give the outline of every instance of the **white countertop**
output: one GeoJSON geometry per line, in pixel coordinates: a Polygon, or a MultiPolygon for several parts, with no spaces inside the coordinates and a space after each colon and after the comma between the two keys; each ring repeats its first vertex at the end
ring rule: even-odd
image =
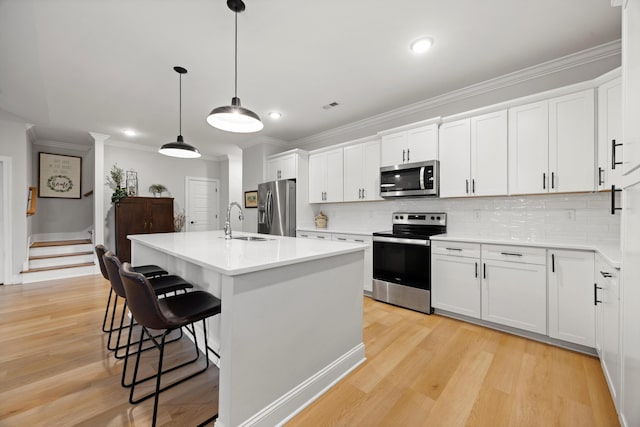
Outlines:
{"type": "Polygon", "coordinates": [[[301,226],[296,229],[300,231],[329,233],[344,234],[358,235],[367,236],[372,236],[373,233],[370,231],[360,230],[344,229],[328,227],[326,228],[318,228],[314,226],[301,226]]]}
{"type": "Polygon", "coordinates": [[[463,235],[441,234],[436,236],[432,236],[430,240],[437,241],[466,242],[470,243],[491,244],[521,246],[561,249],[588,250],[597,252],[604,257],[607,262],[614,268],[620,268],[621,262],[621,253],[619,245],[612,242],[593,243],[564,241],[537,239],[533,240],[505,239],[494,238],[483,236],[463,235]]]}
{"type": "Polygon", "coordinates": [[[364,244],[326,240],[305,239],[239,232],[233,232],[233,236],[251,236],[266,237],[268,241],[261,241],[225,240],[223,230],[216,231],[165,233],[134,235],[127,236],[130,240],[229,276],[242,274],[329,257],[365,250],[368,246],[364,244]]]}

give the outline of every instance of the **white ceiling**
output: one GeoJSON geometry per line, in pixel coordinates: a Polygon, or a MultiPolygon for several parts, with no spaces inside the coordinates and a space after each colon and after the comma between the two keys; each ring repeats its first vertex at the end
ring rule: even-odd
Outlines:
{"type": "Polygon", "coordinates": [[[292,141],[517,70],[621,38],[620,9],[610,7],[610,0],[411,0],[399,2],[386,0],[245,0],[248,9],[239,16],[239,95],[243,105],[261,115],[266,127],[259,134],[241,135],[219,131],[206,124],[205,118],[212,108],[229,104],[233,95],[233,14],[221,0],[0,0],[0,108],[39,126],[38,135],[46,139],[64,137],[64,131],[89,131],[112,135],[113,139],[157,146],[175,139],[178,132],[178,76],[171,67],[179,64],[190,71],[183,78],[183,134],[186,140],[208,155],[222,155],[261,139],[292,141]],[[434,47],[424,56],[412,55],[407,44],[423,34],[435,39],[434,47]],[[285,115],[277,123],[266,116],[274,109],[285,115]],[[128,127],[139,131],[139,136],[130,139],[121,132],[128,127]],[[325,111],[322,106],[336,100],[341,105],[325,111]]]}

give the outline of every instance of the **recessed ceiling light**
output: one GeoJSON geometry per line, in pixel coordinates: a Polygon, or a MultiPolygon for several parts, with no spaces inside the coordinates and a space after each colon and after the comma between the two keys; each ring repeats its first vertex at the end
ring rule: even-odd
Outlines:
{"type": "Polygon", "coordinates": [[[410,44],[410,48],[413,53],[420,54],[425,53],[433,45],[433,41],[431,38],[426,37],[422,38],[421,38],[414,41],[410,44]]]}
{"type": "Polygon", "coordinates": [[[133,130],[129,129],[123,131],[125,135],[129,136],[131,137],[136,136],[137,133],[133,130]]]}
{"type": "Polygon", "coordinates": [[[283,115],[279,112],[273,111],[274,112],[269,112],[268,114],[270,118],[276,120],[281,118],[282,116],[283,115]]]}

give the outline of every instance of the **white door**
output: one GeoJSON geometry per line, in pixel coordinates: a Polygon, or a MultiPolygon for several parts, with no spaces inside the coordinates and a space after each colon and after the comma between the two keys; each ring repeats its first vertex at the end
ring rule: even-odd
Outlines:
{"type": "Polygon", "coordinates": [[[480,266],[480,258],[472,258],[433,254],[432,259],[432,304],[434,308],[440,309],[480,319],[481,313],[481,287],[479,274],[480,266]]]}
{"type": "Polygon", "coordinates": [[[363,182],[363,198],[366,200],[381,200],[380,193],[380,141],[376,140],[377,141],[368,142],[363,144],[364,151],[363,153],[364,159],[363,182]]]}
{"type": "Polygon", "coordinates": [[[342,202],[344,190],[343,185],[343,148],[333,150],[326,153],[326,183],[325,202],[342,202]]]}
{"type": "Polygon", "coordinates": [[[356,144],[358,145],[349,146],[344,148],[344,201],[358,201],[363,199],[362,191],[364,186],[363,184],[364,168],[364,159],[363,152],[364,144],[356,144]]]}
{"type": "Polygon", "coordinates": [[[622,168],[622,164],[612,165],[613,162],[622,162],[623,156],[623,146],[618,144],[622,144],[622,88],[621,79],[618,78],[604,84],[598,88],[598,173],[596,177],[596,188],[599,190],[606,190],[612,185],[620,186],[621,182],[622,168]]]}
{"type": "Polygon", "coordinates": [[[326,181],[326,153],[321,153],[317,154],[309,155],[309,186],[308,190],[309,194],[309,203],[321,203],[325,201],[326,181]]]}
{"type": "Polygon", "coordinates": [[[430,124],[432,125],[425,126],[407,131],[407,162],[412,163],[433,160],[438,160],[438,124],[430,124]]]}
{"type": "Polygon", "coordinates": [[[442,124],[440,128],[439,146],[440,166],[440,197],[460,197],[470,195],[470,163],[471,159],[470,150],[470,118],[442,124]]]}
{"type": "Polygon", "coordinates": [[[406,131],[382,136],[381,141],[381,166],[391,166],[406,163],[407,133],[406,131]]]}
{"type": "Polygon", "coordinates": [[[548,101],[539,102],[509,109],[508,116],[509,137],[508,142],[509,160],[508,165],[509,169],[508,186],[510,194],[532,194],[548,192],[548,184],[549,132],[548,101]]]}
{"type": "Polygon", "coordinates": [[[497,112],[471,118],[471,194],[480,196],[497,195],[507,195],[508,174],[507,125],[507,110],[497,112]]]}
{"type": "Polygon", "coordinates": [[[186,177],[186,208],[185,212],[186,220],[186,231],[197,231],[216,230],[220,228],[219,223],[219,192],[218,194],[219,181],[216,179],[192,177],[186,177]]]}
{"type": "Polygon", "coordinates": [[[550,180],[549,191],[554,192],[594,191],[594,173],[595,156],[594,95],[594,90],[590,89],[585,91],[556,98],[549,100],[549,166],[550,180]]]}

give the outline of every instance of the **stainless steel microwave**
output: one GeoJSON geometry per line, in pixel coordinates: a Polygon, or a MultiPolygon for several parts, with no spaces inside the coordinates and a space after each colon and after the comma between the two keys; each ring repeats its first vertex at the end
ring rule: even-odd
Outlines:
{"type": "Polygon", "coordinates": [[[380,194],[382,198],[403,197],[439,196],[439,162],[435,160],[422,162],[411,163],[392,166],[380,167],[380,194]]]}

